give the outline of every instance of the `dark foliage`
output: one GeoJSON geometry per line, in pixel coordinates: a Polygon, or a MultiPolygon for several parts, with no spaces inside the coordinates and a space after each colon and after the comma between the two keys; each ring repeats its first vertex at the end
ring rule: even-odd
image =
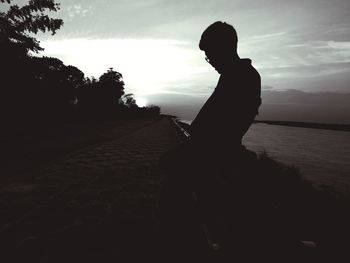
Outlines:
{"type": "Polygon", "coordinates": [[[43,50],[39,42],[32,34],[50,31],[53,35],[63,24],[63,20],[51,18],[47,15],[48,11],[55,12],[59,10],[59,5],[53,0],[32,0],[20,7],[9,0],[0,0],[1,5],[9,4],[7,12],[0,12],[0,46],[1,58],[0,63],[2,82],[1,88],[0,115],[3,121],[8,122],[12,125],[25,124],[57,122],[64,119],[111,117],[155,115],[160,113],[153,108],[140,109],[131,93],[124,96],[124,85],[122,74],[111,68],[97,79],[84,78],[84,72],[73,66],[65,65],[60,59],[49,57],[36,57],[32,55],[43,50]]]}
{"type": "MultiPolygon", "coordinates": [[[[53,0],[31,0],[25,5],[21,7],[15,4],[10,6],[7,12],[0,12],[0,30],[1,28],[0,40],[1,50],[6,54],[5,58],[12,60],[16,59],[23,59],[28,56],[28,51],[36,52],[43,50],[43,48],[39,46],[39,41],[30,35],[30,33],[34,33],[50,31],[54,34],[63,25],[63,21],[60,19],[54,19],[49,17],[46,13],[47,11],[51,11],[55,12],[59,10],[59,5],[53,0]]],[[[13,0],[1,0],[0,2],[3,3],[11,4],[13,0]]]]}
{"type": "Polygon", "coordinates": [[[134,95],[130,93],[126,94],[124,94],[121,99],[122,103],[126,106],[131,109],[133,108],[137,108],[138,106],[135,99],[134,100],[134,95]]]}
{"type": "MultiPolygon", "coordinates": [[[[195,202],[197,207],[196,217],[206,224],[206,231],[223,247],[219,254],[237,259],[238,252],[245,257],[252,251],[256,252],[252,257],[258,257],[261,261],[263,253],[268,258],[274,258],[278,261],[269,262],[343,262],[338,260],[346,256],[350,247],[348,240],[350,234],[349,219],[349,194],[338,193],[330,186],[318,185],[306,179],[298,168],[284,164],[269,157],[267,153],[257,154],[248,150],[237,156],[232,156],[227,164],[221,163],[212,167],[200,163],[194,168],[190,166],[193,161],[193,156],[188,156],[182,159],[184,152],[180,149],[185,149],[188,144],[184,144],[165,155],[161,162],[166,175],[163,190],[161,217],[164,224],[164,231],[168,233],[168,224],[171,223],[171,240],[164,238],[170,244],[180,242],[187,234],[182,231],[188,227],[193,228],[188,222],[181,219],[193,217],[192,191],[196,192],[195,202]],[[315,245],[315,248],[307,247],[306,243],[315,245]]],[[[190,125],[179,122],[181,128],[188,130],[190,125]]],[[[188,246],[193,247],[191,241],[188,246]]]]}
{"type": "Polygon", "coordinates": [[[328,262],[342,258],[350,247],[348,240],[350,229],[348,225],[350,218],[348,214],[349,208],[349,202],[347,194],[339,194],[331,186],[317,185],[305,179],[299,169],[284,164],[274,160],[265,153],[262,153],[259,157],[255,166],[251,170],[250,177],[251,183],[257,185],[256,191],[253,196],[259,204],[264,200],[263,212],[265,217],[272,223],[270,227],[276,231],[280,235],[288,237],[294,237],[299,240],[314,241],[317,247],[315,254],[317,254],[319,262],[328,262]]]}
{"type": "MultiPolygon", "coordinates": [[[[7,1],[1,0],[1,4],[11,4],[6,12],[0,12],[0,45],[1,55],[0,68],[2,69],[1,102],[1,117],[14,122],[18,122],[20,118],[25,120],[38,114],[38,110],[45,111],[46,106],[52,107],[57,104],[60,98],[68,96],[69,91],[62,89],[58,91],[57,86],[63,86],[65,78],[64,70],[70,71],[69,67],[66,69],[62,62],[57,59],[51,58],[36,58],[31,55],[44,49],[39,46],[39,41],[31,35],[36,33],[50,31],[54,34],[63,24],[63,20],[50,18],[46,12],[51,11],[55,12],[59,10],[59,5],[53,0],[33,0],[29,2],[21,7],[17,5],[13,4],[11,0],[7,1]],[[45,96],[50,92],[50,96],[45,96]]],[[[71,81],[72,80],[68,80],[67,90],[71,81]]]]}
{"type": "Polygon", "coordinates": [[[120,99],[124,92],[124,83],[122,78],[122,74],[110,68],[107,72],[101,75],[98,81],[95,79],[91,80],[87,78],[83,84],[79,86],[78,93],[78,106],[85,109],[94,112],[105,112],[112,111],[117,108],[122,104],[120,99]]]}

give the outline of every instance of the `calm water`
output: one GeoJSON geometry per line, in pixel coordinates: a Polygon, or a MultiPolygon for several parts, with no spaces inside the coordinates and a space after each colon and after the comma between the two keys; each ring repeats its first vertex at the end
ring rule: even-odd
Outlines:
{"type": "Polygon", "coordinates": [[[305,177],[317,183],[331,185],[340,191],[350,191],[350,132],[316,129],[292,127],[263,124],[253,124],[245,136],[243,141],[247,148],[258,152],[265,151],[272,157],[285,163],[293,165],[301,169],[305,177]]]}

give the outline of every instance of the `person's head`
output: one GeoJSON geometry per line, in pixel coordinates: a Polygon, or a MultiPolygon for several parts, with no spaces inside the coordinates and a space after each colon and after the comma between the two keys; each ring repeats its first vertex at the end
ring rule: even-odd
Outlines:
{"type": "Polygon", "coordinates": [[[205,52],[208,62],[220,73],[222,67],[229,63],[235,57],[237,57],[237,45],[238,39],[236,31],[233,26],[224,22],[218,21],[209,26],[202,34],[199,44],[199,48],[205,52]]]}

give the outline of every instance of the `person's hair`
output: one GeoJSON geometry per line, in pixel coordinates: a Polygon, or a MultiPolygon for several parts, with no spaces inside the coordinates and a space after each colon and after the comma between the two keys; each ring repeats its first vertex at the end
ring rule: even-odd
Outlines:
{"type": "Polygon", "coordinates": [[[238,39],[237,34],[235,28],[231,25],[225,22],[218,21],[207,27],[207,28],[202,34],[199,44],[199,48],[204,51],[211,49],[215,49],[222,48],[233,49],[236,53],[237,49],[237,45],[238,39]]]}

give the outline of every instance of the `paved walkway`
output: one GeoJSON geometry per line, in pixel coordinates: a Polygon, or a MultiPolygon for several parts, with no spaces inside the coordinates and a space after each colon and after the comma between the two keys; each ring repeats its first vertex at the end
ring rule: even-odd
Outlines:
{"type": "Polygon", "coordinates": [[[76,153],[57,163],[50,165],[32,184],[22,185],[13,185],[0,190],[0,196],[0,252],[1,262],[116,262],[123,257],[123,262],[146,256],[153,257],[157,247],[157,234],[155,213],[158,205],[161,174],[158,165],[160,156],[178,143],[178,139],[175,128],[169,119],[163,118],[154,123],[115,141],[101,144],[90,147],[76,153]]]}

